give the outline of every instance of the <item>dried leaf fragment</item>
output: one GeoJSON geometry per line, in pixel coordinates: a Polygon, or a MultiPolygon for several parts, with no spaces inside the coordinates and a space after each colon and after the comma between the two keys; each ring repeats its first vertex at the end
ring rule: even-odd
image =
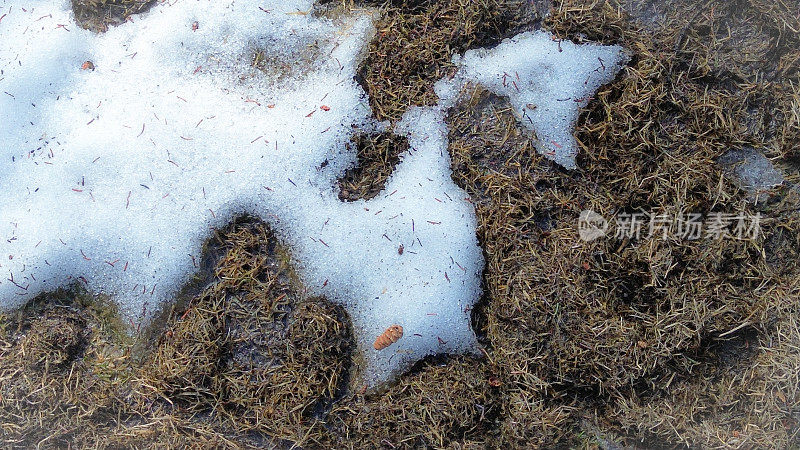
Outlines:
{"type": "Polygon", "coordinates": [[[403,335],[403,330],[402,326],[395,324],[386,329],[380,336],[378,336],[374,342],[373,347],[377,350],[381,350],[388,347],[399,340],[403,335]]]}

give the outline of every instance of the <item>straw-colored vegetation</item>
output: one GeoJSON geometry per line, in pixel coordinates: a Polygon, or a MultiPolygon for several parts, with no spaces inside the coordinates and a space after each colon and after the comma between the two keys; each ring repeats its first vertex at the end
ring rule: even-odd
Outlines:
{"type": "Polygon", "coordinates": [[[354,201],[360,199],[371,199],[382,190],[395,165],[399,162],[399,158],[402,153],[408,150],[409,146],[407,138],[388,132],[371,135],[359,134],[353,137],[350,144],[357,153],[357,166],[350,168],[339,181],[340,199],[344,201],[354,201]]]}
{"type": "MultiPolygon", "coordinates": [[[[369,395],[347,391],[353,344],[346,313],[322,299],[308,297],[293,273],[290,256],[265,225],[245,218],[220,231],[206,246],[211,283],[164,313],[143,342],[131,342],[110,303],[76,291],[45,295],[19,310],[0,316],[0,439],[7,447],[87,447],[171,445],[342,447],[450,447],[568,445],[589,448],[618,446],[800,447],[800,201],[797,188],[800,166],[800,18],[782,0],[710,1],[566,0],[555,2],[547,17],[530,2],[497,0],[440,2],[399,0],[382,5],[377,35],[364,64],[362,79],[377,117],[395,122],[409,105],[433,102],[432,82],[451,71],[450,53],[497,42],[506,36],[542,25],[562,39],[624,45],[633,52],[632,60],[615,82],[601,89],[581,117],[575,134],[581,145],[577,171],[565,172],[536,153],[531,136],[520,127],[507,101],[471,85],[448,115],[453,176],[475,204],[479,222],[478,235],[486,254],[485,297],[472,317],[485,351],[483,358],[442,357],[422,362],[385,392],[369,395]],[[609,236],[587,244],[577,238],[578,215],[587,208],[611,218],[623,212],[762,214],[762,233],[755,239],[664,239],[643,233],[637,240],[609,236]],[[755,205],[714,161],[731,148],[757,147],[788,175],[788,181],[755,205]]],[[[375,196],[408,143],[390,133],[354,138],[361,165],[341,179],[343,200],[375,196]]]]}
{"type": "Polygon", "coordinates": [[[85,28],[98,32],[103,32],[107,31],[109,25],[115,25],[123,22],[135,14],[139,13],[148,9],[157,0],[71,0],[76,21],[85,28]]]}

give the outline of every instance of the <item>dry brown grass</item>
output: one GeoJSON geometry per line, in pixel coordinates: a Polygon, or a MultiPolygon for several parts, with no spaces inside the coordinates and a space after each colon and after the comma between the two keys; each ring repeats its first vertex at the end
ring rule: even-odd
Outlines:
{"type": "MultiPolygon", "coordinates": [[[[454,179],[470,193],[479,215],[479,236],[487,256],[486,332],[497,364],[506,370],[511,395],[569,405],[578,402],[574,419],[597,416],[601,430],[630,444],[678,444],[710,446],[797,444],[800,398],[783,394],[783,405],[769,401],[770,391],[793,392],[791,374],[799,355],[792,347],[800,342],[793,307],[800,296],[795,262],[800,255],[796,195],[784,187],[771,204],[759,207],[746,203],[713,161],[730,148],[753,143],[772,151],[795,145],[782,134],[748,128],[752,96],[772,97],[788,86],[763,81],[765,74],[753,73],[750,79],[725,78],[713,54],[721,43],[693,29],[708,26],[696,18],[690,23],[668,23],[648,35],[629,23],[611,3],[599,2],[564,2],[545,23],[560,38],[621,44],[635,51],[634,59],[618,82],[599,90],[575,132],[582,147],[578,172],[568,174],[536,155],[528,136],[521,131],[507,102],[473,85],[450,117],[454,179]],[[606,239],[589,244],[578,241],[578,214],[588,208],[612,218],[620,212],[651,211],[662,214],[729,212],[761,213],[768,217],[761,240],[606,239]],[[777,338],[783,342],[780,362],[769,349],[777,338]]],[[[539,429],[513,428],[518,445],[538,435],[539,429]]],[[[744,12],[752,18],[768,12],[756,3],[744,12]]],[[[779,76],[796,76],[796,71],[784,70],[779,76]]],[[[751,51],[768,49],[759,43],[751,51]]],[[[780,57],[795,60],[797,53],[780,57]]]]}
{"type": "Polygon", "coordinates": [[[196,296],[184,310],[173,310],[153,347],[136,356],[134,343],[124,338],[121,323],[113,329],[115,311],[86,295],[67,292],[38,299],[14,317],[3,317],[0,351],[0,399],[2,442],[23,447],[45,442],[50,446],[103,446],[121,444],[174,446],[182,442],[236,447],[244,442],[277,445],[289,442],[304,446],[320,425],[316,418],[346,386],[352,340],[344,310],[317,298],[307,298],[288,264],[288,256],[264,224],[241,219],[209,243],[209,252],[219,255],[212,285],[196,296]]]}
{"type": "MultiPolygon", "coordinates": [[[[469,0],[441,1],[408,0],[404,1],[386,2],[382,17],[376,24],[377,36],[371,44],[361,72],[361,82],[369,96],[371,106],[378,120],[398,120],[411,105],[432,105],[437,101],[432,85],[444,76],[453,73],[455,67],[451,61],[452,55],[473,48],[496,44],[506,37],[512,36],[516,31],[534,23],[537,18],[532,2],[520,0],[469,0]]],[[[382,4],[382,2],[362,2],[382,4]]]]}
{"type": "MultiPolygon", "coordinates": [[[[431,448],[565,446],[591,448],[615,446],[788,447],[800,445],[800,269],[800,199],[789,185],[774,190],[766,203],[752,205],[713,161],[730,148],[746,145],[760,148],[798,183],[800,168],[800,20],[783,1],[558,1],[544,26],[561,38],[626,45],[635,55],[618,80],[599,91],[582,116],[575,133],[581,145],[577,171],[567,173],[538,155],[507,102],[478,86],[469,86],[448,117],[453,176],[475,203],[486,261],[484,300],[473,317],[486,351],[484,358],[446,357],[422,362],[381,395],[346,392],[352,342],[346,314],[323,299],[307,297],[293,273],[287,252],[264,224],[245,219],[220,232],[208,246],[214,281],[186,304],[167,311],[148,345],[132,346],[107,303],[72,293],[44,296],[16,313],[0,317],[0,438],[6,446],[128,446],[427,447],[431,448]],[[586,244],[577,238],[578,214],[590,208],[608,217],[632,211],[762,213],[763,234],[755,240],[603,239],[586,244]],[[624,11],[640,18],[642,29],[624,11]]],[[[432,82],[451,71],[450,53],[493,43],[539,20],[521,11],[517,1],[490,0],[475,2],[396,1],[385,4],[362,74],[377,117],[395,121],[409,105],[433,103],[432,82]]],[[[388,133],[355,138],[360,164],[340,181],[344,199],[368,198],[380,190],[407,143],[388,133]]]]}
{"type": "Polygon", "coordinates": [[[339,181],[339,198],[344,201],[354,201],[360,199],[370,199],[377,195],[383,189],[388,178],[399,161],[401,154],[408,150],[409,146],[407,138],[389,132],[374,134],[359,134],[353,137],[350,145],[354,147],[357,157],[357,165],[348,170],[339,181]]]}
{"type": "Polygon", "coordinates": [[[496,439],[498,433],[494,423],[502,408],[502,389],[490,386],[489,379],[491,375],[486,365],[468,358],[455,358],[441,364],[432,363],[424,365],[405,377],[403,381],[378,397],[367,397],[356,395],[336,404],[326,419],[327,425],[332,429],[330,446],[336,448],[347,448],[418,447],[439,448],[487,445],[496,439]]]}
{"type": "Polygon", "coordinates": [[[129,382],[133,374],[129,361],[128,341],[113,307],[105,301],[63,291],[43,296],[12,315],[0,315],[0,440],[5,448],[30,448],[41,444],[47,447],[92,446],[98,435],[112,435],[118,420],[132,418],[125,406],[129,382]]]}
{"type": "Polygon", "coordinates": [[[125,21],[132,16],[138,13],[145,11],[154,4],[156,0],[71,0],[75,19],[82,27],[97,32],[103,32],[107,31],[110,25],[116,25],[125,21]]]}
{"type": "Polygon", "coordinates": [[[223,254],[216,267],[215,279],[219,280],[191,302],[186,311],[174,315],[151,357],[147,358],[139,383],[145,398],[162,398],[157,407],[161,413],[192,423],[202,416],[216,430],[275,444],[287,441],[303,445],[313,428],[314,416],[339,393],[346,380],[351,336],[343,310],[317,298],[306,298],[288,263],[288,256],[263,223],[242,222],[221,234],[216,246],[223,254]]]}

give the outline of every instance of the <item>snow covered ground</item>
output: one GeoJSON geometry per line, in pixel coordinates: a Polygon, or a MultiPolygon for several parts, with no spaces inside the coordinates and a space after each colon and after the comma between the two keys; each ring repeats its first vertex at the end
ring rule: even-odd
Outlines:
{"type": "Polygon", "coordinates": [[[371,201],[339,202],[336,181],[356,160],[347,144],[354,133],[386,128],[373,119],[365,93],[354,80],[361,53],[374,32],[368,13],[332,21],[309,14],[313,1],[177,1],[157,5],[149,12],[100,36],[81,29],[72,21],[68,0],[0,1],[0,306],[12,308],[40,293],[76,282],[115,299],[128,319],[146,321],[161,302],[169,301],[196,270],[202,245],[212,229],[221,227],[244,212],[266,219],[290,247],[307,288],[347,307],[365,363],[365,383],[375,386],[428,354],[478,351],[469,312],[479,297],[483,259],[475,234],[476,219],[466,194],[451,181],[444,114],[465,81],[480,82],[499,94],[509,96],[523,123],[541,138],[541,151],[571,169],[577,149],[571,134],[579,109],[600,85],[611,80],[627,59],[621,48],[558,43],[543,33],[521,35],[490,51],[469,51],[460,61],[459,75],[436,86],[442,100],[436,107],[411,108],[395,131],[407,136],[411,145],[381,194],[371,201]],[[373,340],[392,324],[402,325],[405,337],[381,352],[372,347],[373,340]],[[253,67],[252,56],[262,50],[267,61],[302,61],[264,72],[253,67]]]}

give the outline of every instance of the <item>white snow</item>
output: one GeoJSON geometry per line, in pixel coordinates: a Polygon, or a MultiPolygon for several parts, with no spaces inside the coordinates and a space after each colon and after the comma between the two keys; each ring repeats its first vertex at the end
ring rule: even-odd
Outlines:
{"type": "Polygon", "coordinates": [[[470,81],[481,85],[498,95],[508,97],[522,125],[534,132],[538,142],[537,150],[543,155],[568,169],[576,169],[575,158],[579,150],[572,133],[581,109],[586,106],[599,87],[613,80],[621,68],[630,58],[621,46],[605,46],[594,44],[577,45],[569,41],[557,40],[545,31],[523,33],[504,41],[492,50],[480,49],[467,51],[462,58],[454,58],[461,68],[457,76],[462,81],[470,81]]]}
{"type": "Polygon", "coordinates": [[[10,308],[40,293],[78,280],[92,291],[111,294],[131,320],[147,320],[158,305],[171,298],[193,273],[209,229],[224,226],[235,215],[247,212],[269,221],[292,249],[308,289],[348,307],[366,361],[365,383],[375,385],[428,353],[474,351],[475,339],[469,325],[469,308],[480,295],[481,254],[475,234],[475,215],[463,192],[451,182],[442,125],[422,123],[411,139],[414,146],[379,199],[341,203],[334,188],[337,179],[356,159],[346,145],[356,128],[368,131],[381,127],[373,121],[363,90],[354,81],[357,59],[372,32],[370,16],[353,17],[339,24],[305,14],[312,2],[180,2],[156,6],[152,11],[99,37],[81,30],[69,19],[67,2],[29,1],[2,5],[0,28],[0,82],[2,121],[0,132],[0,272],[0,302],[10,308]],[[270,60],[290,60],[302,53],[310,62],[288,67],[293,73],[264,74],[250,66],[254,49],[265,49],[270,60]],[[377,353],[371,343],[384,329],[396,322],[405,328],[405,337],[388,349],[377,353]],[[79,70],[85,60],[93,61],[96,71],[79,70]]]}
{"type": "Polygon", "coordinates": [[[158,306],[170,300],[195,271],[202,244],[212,229],[225,226],[235,215],[249,213],[268,221],[291,249],[310,294],[322,295],[345,306],[351,317],[363,362],[363,382],[370,387],[392,378],[428,354],[477,352],[477,344],[470,326],[470,310],[479,297],[483,258],[477,241],[474,208],[451,179],[444,114],[462,83],[470,79],[508,96],[521,111],[531,101],[541,106],[528,114],[542,140],[557,140],[570,150],[556,159],[568,167],[575,150],[569,133],[583,99],[618,70],[620,50],[591,46],[589,53],[563,41],[564,55],[552,52],[557,44],[540,34],[524,35],[489,52],[466,52],[459,77],[436,86],[444,99],[435,107],[410,109],[395,131],[407,135],[412,148],[402,159],[381,195],[370,201],[339,202],[336,181],[356,160],[347,144],[354,133],[376,131],[386,126],[373,120],[364,91],[354,80],[359,57],[374,30],[367,14],[332,21],[309,14],[313,1],[176,1],[161,4],[100,36],[80,29],[70,17],[68,0],[0,1],[0,301],[0,307],[12,308],[43,292],[78,282],[93,292],[112,295],[131,322],[147,321],[158,306]],[[373,340],[393,323],[404,327],[404,338],[381,352],[372,349],[373,340]],[[265,61],[295,61],[266,74],[251,65],[255,50],[266,50],[265,61]],[[555,85],[551,78],[564,75],[550,61],[572,60],[565,82],[555,85]],[[522,92],[510,91],[497,75],[513,74],[522,92]],[[598,55],[604,59],[607,71],[594,72],[598,55]],[[91,60],[96,70],[81,70],[82,62],[91,60]],[[557,102],[550,97],[569,94],[571,101],[557,102]]]}

